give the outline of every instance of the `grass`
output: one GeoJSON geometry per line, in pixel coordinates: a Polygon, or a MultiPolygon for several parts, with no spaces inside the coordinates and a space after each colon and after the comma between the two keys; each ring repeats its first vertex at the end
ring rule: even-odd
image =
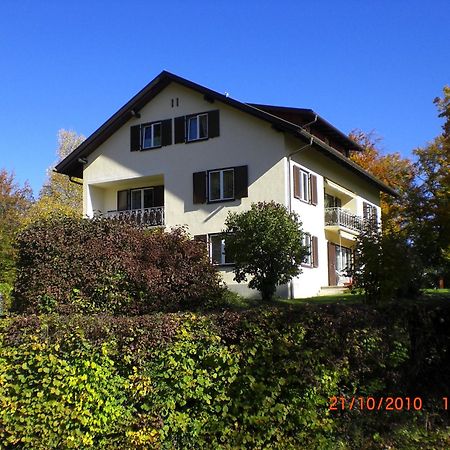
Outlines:
{"type": "MultiPolygon", "coordinates": [[[[250,309],[260,307],[265,305],[269,306],[290,307],[303,307],[307,305],[339,305],[343,306],[350,305],[359,305],[364,303],[364,295],[348,293],[313,297],[292,299],[276,298],[270,302],[264,302],[258,299],[250,299],[242,297],[237,294],[229,292],[224,305],[227,309],[238,310],[250,309]]],[[[412,300],[407,298],[394,301],[401,304],[414,302],[416,304],[423,304],[450,305],[450,289],[426,289],[419,298],[412,300]]]]}

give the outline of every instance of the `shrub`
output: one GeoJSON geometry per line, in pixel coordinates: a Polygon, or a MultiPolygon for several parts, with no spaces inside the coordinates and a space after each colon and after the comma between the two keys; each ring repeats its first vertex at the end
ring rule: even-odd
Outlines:
{"type": "Polygon", "coordinates": [[[85,341],[83,346],[78,345],[70,351],[61,351],[59,344],[51,344],[36,337],[32,337],[25,342],[15,347],[0,346],[0,402],[2,406],[0,413],[0,432],[1,448],[6,449],[19,448],[48,450],[49,449],[115,449],[116,434],[130,418],[130,411],[125,408],[125,380],[117,374],[113,362],[108,355],[107,347],[103,346],[100,352],[95,352],[85,341]]]}
{"type": "Polygon", "coordinates": [[[306,254],[306,249],[302,243],[303,233],[298,216],[294,213],[289,213],[283,205],[272,202],[260,202],[252,205],[250,210],[242,213],[229,213],[225,222],[225,240],[226,250],[234,264],[235,281],[239,282],[246,281],[246,276],[251,275],[249,287],[259,290],[264,300],[269,300],[273,297],[277,285],[286,283],[301,272],[300,265],[306,254]]]}
{"type": "Polygon", "coordinates": [[[441,421],[448,420],[442,406],[442,395],[449,390],[449,379],[441,375],[450,371],[449,307],[433,308],[428,305],[417,307],[382,306],[376,309],[365,305],[309,305],[297,310],[265,308],[206,315],[187,313],[154,314],[140,317],[88,316],[20,316],[0,321],[0,449],[113,449],[118,448],[207,449],[256,448],[289,449],[302,448],[412,448],[416,438],[421,448],[447,448],[444,434],[427,446],[430,427],[436,429],[441,421]],[[422,397],[423,411],[391,412],[329,409],[331,396],[344,397],[422,397]]]}
{"type": "Polygon", "coordinates": [[[14,293],[13,310],[19,312],[47,313],[52,312],[71,313],[75,312],[92,313],[105,312],[117,314],[128,314],[143,313],[157,309],[175,309],[199,303],[202,298],[218,295],[219,278],[215,269],[210,263],[201,243],[191,240],[183,229],[176,229],[169,232],[146,230],[122,222],[105,219],[89,220],[65,217],[38,221],[19,234],[17,241],[18,252],[17,277],[14,293]]]}
{"type": "Polygon", "coordinates": [[[417,257],[414,250],[405,238],[398,232],[383,234],[376,226],[370,226],[358,237],[354,254],[354,261],[349,274],[352,278],[354,288],[363,290],[367,303],[374,304],[378,302],[384,302],[406,296],[412,298],[418,295],[421,282],[420,275],[422,271],[417,257]]]}

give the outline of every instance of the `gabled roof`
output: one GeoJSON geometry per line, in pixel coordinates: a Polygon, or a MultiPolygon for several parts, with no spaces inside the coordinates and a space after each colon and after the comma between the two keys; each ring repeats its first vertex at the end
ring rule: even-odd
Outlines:
{"type": "Polygon", "coordinates": [[[133,97],[71,153],[55,166],[55,171],[74,177],[83,178],[83,164],[82,159],[88,156],[117,131],[121,127],[132,118],[151,100],[172,82],[174,82],[203,94],[207,101],[218,101],[259,118],[271,124],[275,129],[290,133],[303,140],[315,144],[314,148],[360,175],[383,191],[392,195],[397,195],[394,190],[364,170],[341,153],[313,134],[303,128],[303,120],[312,122],[317,115],[315,126],[319,133],[341,143],[349,150],[361,150],[361,148],[333,126],[310,110],[306,109],[278,107],[274,106],[243,103],[193,82],[166,71],[162,72],[133,97]]]}

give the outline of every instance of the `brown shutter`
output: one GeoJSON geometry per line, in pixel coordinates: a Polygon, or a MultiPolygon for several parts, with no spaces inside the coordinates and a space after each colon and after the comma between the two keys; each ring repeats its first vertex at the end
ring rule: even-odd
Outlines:
{"type": "Polygon", "coordinates": [[[318,201],[317,182],[317,178],[316,176],[311,174],[310,177],[311,200],[311,202],[312,205],[317,205],[318,201]]]}
{"type": "Polygon", "coordinates": [[[318,251],[318,239],[316,236],[312,236],[312,261],[313,267],[317,268],[319,266],[318,251]]]}
{"type": "Polygon", "coordinates": [[[175,139],[175,144],[182,143],[186,142],[185,141],[185,116],[179,116],[181,117],[177,117],[174,119],[175,139]]]}
{"type": "Polygon", "coordinates": [[[126,210],[130,209],[130,191],[128,190],[117,191],[117,210],[120,211],[126,210]]]}
{"type": "Polygon", "coordinates": [[[219,110],[216,110],[208,112],[208,137],[211,138],[217,137],[220,135],[219,118],[219,110]]]}
{"type": "Polygon", "coordinates": [[[336,264],[336,249],[335,244],[328,242],[328,278],[329,286],[335,286],[337,285],[336,264]]]}
{"type": "Polygon", "coordinates": [[[193,173],[193,203],[197,204],[206,203],[206,171],[201,172],[193,173]]]}
{"type": "Polygon", "coordinates": [[[248,197],[248,166],[246,165],[244,166],[239,166],[234,168],[234,197],[237,199],[248,197]]]}
{"type": "Polygon", "coordinates": [[[154,189],[154,205],[152,205],[156,207],[160,207],[164,206],[164,186],[155,186],[154,189]]]}
{"type": "Polygon", "coordinates": [[[294,193],[294,197],[298,199],[300,199],[300,169],[296,166],[294,166],[293,169],[293,177],[294,193]]]}
{"type": "Polygon", "coordinates": [[[137,151],[141,150],[141,125],[136,125],[138,126],[134,126],[130,127],[130,151],[137,151]]]}
{"type": "Polygon", "coordinates": [[[172,119],[167,119],[169,120],[163,120],[162,123],[162,129],[161,140],[162,146],[172,145],[172,119]]]}

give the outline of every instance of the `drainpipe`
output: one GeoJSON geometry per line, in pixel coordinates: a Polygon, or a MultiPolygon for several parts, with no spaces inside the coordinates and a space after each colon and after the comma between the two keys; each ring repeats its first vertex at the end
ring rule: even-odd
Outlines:
{"type": "MultiPolygon", "coordinates": [[[[291,157],[294,155],[307,148],[310,148],[313,144],[313,135],[310,134],[310,139],[309,143],[296,150],[289,154],[287,158],[288,166],[288,210],[290,214],[292,211],[292,206],[291,185],[291,169],[290,171],[291,163],[291,157]]],[[[291,299],[293,298],[292,280],[290,280],[288,284],[288,298],[291,299]]],[[[316,114],[313,121],[310,122],[301,127],[303,129],[308,126],[314,124],[318,119],[318,115],[316,114]]]]}

